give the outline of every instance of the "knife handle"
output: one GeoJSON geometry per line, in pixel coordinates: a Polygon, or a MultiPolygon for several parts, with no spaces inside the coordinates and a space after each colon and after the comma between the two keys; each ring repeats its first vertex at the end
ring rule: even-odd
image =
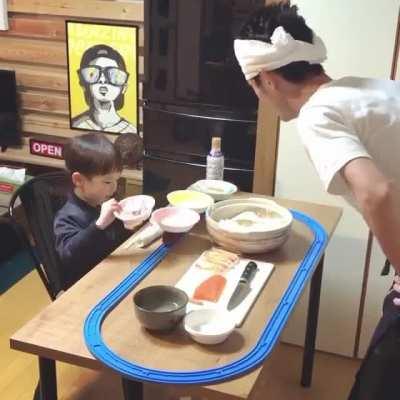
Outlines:
{"type": "Polygon", "coordinates": [[[254,276],[257,270],[257,265],[255,262],[251,261],[246,265],[246,266],[241,276],[239,281],[245,283],[250,283],[254,276]]]}

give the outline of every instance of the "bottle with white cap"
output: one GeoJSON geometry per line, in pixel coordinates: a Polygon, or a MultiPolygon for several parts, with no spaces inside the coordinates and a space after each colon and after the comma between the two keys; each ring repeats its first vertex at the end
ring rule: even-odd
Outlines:
{"type": "Polygon", "coordinates": [[[223,180],[224,170],[224,156],[221,150],[221,137],[213,137],[211,144],[211,149],[207,157],[206,174],[206,179],[223,180]]]}

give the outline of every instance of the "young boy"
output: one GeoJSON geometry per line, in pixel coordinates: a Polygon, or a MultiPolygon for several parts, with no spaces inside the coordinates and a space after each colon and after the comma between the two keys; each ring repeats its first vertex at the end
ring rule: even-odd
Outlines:
{"type": "Polygon", "coordinates": [[[69,287],[107,256],[133,233],[124,228],[122,222],[115,219],[114,213],[120,206],[113,196],[117,186],[117,182],[121,175],[122,167],[121,156],[114,146],[104,135],[97,133],[90,133],[71,139],[64,149],[64,156],[67,169],[71,176],[73,188],[66,203],[58,212],[55,218],[54,227],[56,249],[65,270],[67,285],[69,287]]]}

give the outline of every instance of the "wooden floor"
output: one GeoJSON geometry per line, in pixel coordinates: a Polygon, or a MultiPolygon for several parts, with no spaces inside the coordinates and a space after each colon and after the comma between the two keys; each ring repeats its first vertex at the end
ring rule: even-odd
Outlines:
{"type": "MultiPolygon", "coordinates": [[[[276,349],[259,379],[257,386],[251,395],[250,400],[346,400],[358,366],[358,361],[321,353],[317,353],[312,389],[304,389],[299,384],[299,380],[302,358],[302,350],[296,347],[281,344],[276,349]]],[[[9,349],[9,337],[13,333],[47,304],[49,299],[35,271],[24,278],[0,297],[0,400],[31,400],[37,381],[37,359],[33,356],[9,349]]],[[[59,400],[114,400],[122,399],[119,378],[113,374],[99,373],[59,363],[57,369],[59,388],[59,400]]],[[[180,388],[167,388],[154,385],[145,387],[146,400],[172,400],[180,397],[185,400],[191,398],[180,388]]],[[[224,400],[229,398],[206,395],[200,398],[224,400]]],[[[193,398],[198,398],[200,393],[193,398]]]]}

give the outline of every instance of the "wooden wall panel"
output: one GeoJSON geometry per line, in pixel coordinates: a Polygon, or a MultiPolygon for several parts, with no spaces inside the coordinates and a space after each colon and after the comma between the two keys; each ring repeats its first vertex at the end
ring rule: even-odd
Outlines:
{"type": "Polygon", "coordinates": [[[68,92],[68,84],[67,71],[65,67],[56,68],[36,65],[12,64],[13,63],[0,62],[0,69],[8,69],[16,71],[17,84],[20,90],[27,89],[50,90],[68,92]]]}
{"type": "Polygon", "coordinates": [[[59,18],[48,19],[48,18],[39,19],[34,16],[28,16],[15,14],[10,16],[9,21],[9,31],[0,31],[0,36],[11,36],[27,38],[44,38],[50,40],[58,40],[62,41],[65,40],[65,22],[59,18]]]}
{"type": "Polygon", "coordinates": [[[23,110],[36,111],[58,114],[69,116],[69,107],[68,98],[67,94],[47,92],[42,91],[38,92],[31,91],[27,90],[20,93],[20,104],[23,110]]]}
{"type": "Polygon", "coordinates": [[[14,38],[6,38],[2,37],[0,40],[0,61],[19,63],[50,65],[53,66],[66,66],[66,47],[64,43],[41,40],[24,39],[14,38]]]}
{"type": "Polygon", "coordinates": [[[82,17],[122,21],[143,21],[143,1],[139,0],[134,1],[124,0],[113,1],[107,0],[8,0],[8,8],[9,12],[40,14],[84,18],[82,17]]]}
{"type": "MultiPolygon", "coordinates": [[[[68,138],[82,133],[83,131],[69,129],[68,87],[65,21],[70,19],[103,23],[113,23],[139,26],[139,82],[143,77],[143,44],[144,40],[143,21],[143,0],[8,0],[9,20],[10,30],[0,32],[0,69],[16,70],[18,93],[22,122],[22,129],[26,144],[29,137],[47,137],[64,141],[68,138]]],[[[29,151],[26,145],[20,150],[8,149],[4,156],[8,153],[10,157],[21,158],[21,154],[29,151]]],[[[139,84],[139,96],[141,97],[142,85],[139,84]]],[[[109,135],[110,139],[115,140],[115,135],[109,135]]]]}

